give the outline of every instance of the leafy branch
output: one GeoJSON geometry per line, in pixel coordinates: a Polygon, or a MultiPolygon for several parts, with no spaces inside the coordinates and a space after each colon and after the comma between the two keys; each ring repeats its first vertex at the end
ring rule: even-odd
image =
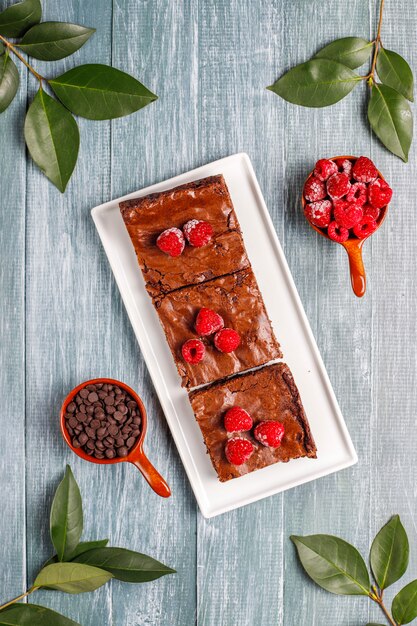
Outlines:
{"type": "Polygon", "coordinates": [[[72,114],[92,120],[113,119],[131,114],[157,99],[156,95],[130,75],[110,66],[98,64],[87,64],[75,67],[55,78],[45,78],[28,62],[23,54],[42,61],[56,61],[72,55],[84,45],[94,33],[95,29],[64,22],[40,22],[42,15],[40,0],[25,0],[0,12],[0,113],[6,110],[15,98],[19,85],[19,74],[12,56],[23,64],[39,83],[39,89],[27,112],[24,130],[26,143],[30,154],[37,165],[60,191],[64,192],[77,162],[80,138],[78,126],[72,114]]]}
{"type": "Polygon", "coordinates": [[[22,604],[18,602],[41,588],[75,594],[93,591],[113,578],[130,583],[141,583],[151,581],[168,574],[175,573],[174,570],[148,556],[122,548],[107,547],[108,540],[80,542],[83,526],[83,515],[81,494],[70,467],[67,466],[64,478],[58,486],[52,504],[50,516],[50,529],[51,539],[56,552],[44,565],[36,577],[32,586],[25,592],[0,606],[0,626],[30,623],[34,626],[80,626],[75,622],[47,608],[31,604],[22,604]]]}
{"type": "MultiPolygon", "coordinates": [[[[417,580],[412,581],[397,593],[392,602],[390,613],[384,601],[384,591],[402,577],[407,570],[409,559],[409,544],[407,535],[399,516],[395,515],[377,534],[370,549],[370,565],[375,584],[371,584],[367,567],[362,557],[356,548],[340,538],[329,535],[293,536],[291,538],[296,547],[302,566],[313,581],[324,589],[334,594],[367,596],[380,607],[390,626],[401,626],[409,623],[417,618],[417,580]]],[[[383,626],[380,624],[370,623],[366,626],[383,626]]]]}
{"type": "Polygon", "coordinates": [[[359,83],[364,82],[369,86],[370,94],[368,105],[368,120],[373,131],[389,151],[407,161],[413,134],[413,117],[408,101],[413,101],[413,75],[410,67],[403,57],[396,53],[383,47],[381,39],[384,0],[381,0],[377,33],[374,40],[370,41],[357,37],[348,37],[335,40],[323,48],[308,62],[296,66],[267,88],[289,102],[308,107],[325,107],[335,104],[350,93],[359,83]],[[354,72],[372,58],[370,72],[364,76],[354,72]]]}

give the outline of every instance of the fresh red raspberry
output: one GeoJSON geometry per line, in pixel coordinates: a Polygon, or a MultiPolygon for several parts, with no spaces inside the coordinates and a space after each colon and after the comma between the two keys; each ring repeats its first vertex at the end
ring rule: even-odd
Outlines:
{"type": "Polygon", "coordinates": [[[329,224],[328,231],[328,236],[333,240],[342,243],[346,241],[349,237],[349,233],[348,229],[338,225],[337,222],[334,221],[329,224]]]}
{"type": "Polygon", "coordinates": [[[330,176],[338,171],[336,163],[328,159],[321,159],[316,163],[314,171],[314,176],[318,178],[318,179],[322,181],[326,181],[330,176]]]}
{"type": "Polygon", "coordinates": [[[310,176],[307,180],[304,186],[304,196],[308,201],[313,202],[324,199],[327,195],[324,182],[320,180],[314,176],[310,176]]]}
{"type": "Polygon", "coordinates": [[[214,344],[216,348],[220,351],[224,353],[230,353],[237,349],[240,343],[240,335],[235,330],[228,328],[224,328],[217,332],[214,337],[214,344]]]}
{"type": "Polygon", "coordinates": [[[366,204],[362,207],[364,212],[364,217],[366,216],[375,220],[378,220],[380,214],[380,210],[368,204],[366,204]]]}
{"type": "Polygon", "coordinates": [[[182,355],[185,361],[192,364],[196,364],[200,362],[204,358],[205,354],[205,347],[202,341],[198,339],[190,339],[183,344],[181,349],[182,355]]]}
{"type": "Polygon", "coordinates": [[[237,466],[243,464],[249,459],[252,454],[254,450],[254,446],[248,439],[235,437],[228,440],[228,441],[225,447],[225,452],[227,460],[232,464],[237,466]]]}
{"type": "Polygon", "coordinates": [[[172,257],[176,257],[180,256],[183,251],[185,246],[185,242],[183,234],[181,230],[177,228],[173,227],[163,231],[158,237],[156,241],[156,244],[159,249],[167,254],[172,257]]]}
{"type": "Polygon", "coordinates": [[[391,201],[392,195],[392,190],[386,181],[378,179],[369,185],[368,193],[369,195],[369,201],[372,206],[378,209],[385,207],[391,201]]]}
{"type": "Polygon", "coordinates": [[[376,221],[370,217],[366,216],[363,216],[359,223],[353,227],[353,232],[358,239],[363,239],[368,236],[372,234],[378,227],[378,225],[376,221]]]}
{"type": "Polygon", "coordinates": [[[225,415],[224,419],[224,423],[226,431],[230,433],[234,432],[247,431],[251,430],[253,425],[253,421],[249,414],[242,407],[235,406],[228,410],[225,415]]]}
{"type": "Polygon", "coordinates": [[[261,421],[256,427],[254,431],[254,435],[257,440],[265,446],[271,447],[275,448],[280,446],[283,437],[285,432],[285,429],[283,424],[277,421],[261,421]]]}
{"type": "Polygon", "coordinates": [[[363,212],[362,207],[355,203],[350,202],[342,200],[334,201],[334,218],[338,225],[344,228],[348,229],[352,227],[359,222],[359,221],[363,216],[363,212]]]}
{"type": "Polygon", "coordinates": [[[207,245],[211,241],[213,234],[213,229],[210,223],[203,221],[193,219],[187,222],[183,227],[183,231],[187,240],[191,246],[196,247],[202,247],[207,245]]]}
{"type": "Polygon", "coordinates": [[[368,195],[367,184],[359,182],[352,184],[352,185],[347,194],[346,199],[349,202],[354,203],[357,205],[362,206],[366,203],[368,195]]]}
{"type": "Polygon", "coordinates": [[[378,175],[378,172],[373,162],[367,157],[362,156],[357,159],[354,165],[352,172],[353,178],[359,182],[369,183],[376,179],[378,175]]]}
{"type": "Polygon", "coordinates": [[[333,199],[339,199],[347,194],[351,186],[350,180],[348,175],[343,172],[341,174],[339,172],[332,175],[327,181],[327,192],[329,196],[333,199]]]}
{"type": "Polygon", "coordinates": [[[219,314],[212,310],[208,308],[201,308],[197,315],[195,324],[195,328],[198,335],[203,336],[207,336],[219,331],[224,327],[224,320],[219,314]]]}
{"type": "Polygon", "coordinates": [[[348,159],[337,159],[335,162],[338,168],[338,172],[343,172],[347,174],[350,179],[351,177],[353,165],[352,162],[348,159]]]}
{"type": "Polygon", "coordinates": [[[330,222],[331,218],[332,202],[329,200],[323,200],[307,204],[306,205],[304,211],[305,216],[310,223],[320,228],[324,228],[328,226],[330,222]]]}

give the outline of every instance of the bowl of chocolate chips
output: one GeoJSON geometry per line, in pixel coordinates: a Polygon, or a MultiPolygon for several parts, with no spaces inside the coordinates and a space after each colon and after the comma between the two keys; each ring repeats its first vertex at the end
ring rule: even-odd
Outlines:
{"type": "Polygon", "coordinates": [[[85,460],[99,464],[110,464],[127,461],[137,467],[153,490],[162,497],[169,497],[171,493],[168,485],[146,456],[143,449],[143,444],[147,428],[147,415],[143,402],[136,392],[120,381],[104,378],[83,382],[72,390],[63,402],[60,418],[62,434],[66,442],[75,454],[85,460]]]}

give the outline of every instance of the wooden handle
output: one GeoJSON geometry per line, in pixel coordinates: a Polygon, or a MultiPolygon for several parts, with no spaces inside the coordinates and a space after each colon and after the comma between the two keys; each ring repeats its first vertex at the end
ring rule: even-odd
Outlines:
{"type": "Polygon", "coordinates": [[[366,290],[366,277],[362,254],[362,247],[365,240],[348,240],[344,245],[348,255],[352,288],[357,297],[363,297],[366,290]]]}
{"type": "Polygon", "coordinates": [[[152,489],[160,496],[166,498],[171,495],[171,491],[165,480],[151,463],[142,450],[136,459],[131,461],[139,470],[152,489]]]}

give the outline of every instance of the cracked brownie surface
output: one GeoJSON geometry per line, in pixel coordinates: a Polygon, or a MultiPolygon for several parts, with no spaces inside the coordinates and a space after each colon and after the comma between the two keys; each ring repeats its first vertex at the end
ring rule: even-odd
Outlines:
{"type": "Polygon", "coordinates": [[[154,303],[184,386],[192,387],[208,383],[263,364],[282,356],[279,344],[275,336],[260,292],[254,274],[250,268],[239,272],[212,280],[203,284],[186,287],[156,299],[154,303]],[[213,335],[201,338],[206,348],[204,359],[196,364],[187,363],[182,356],[181,348],[185,341],[199,337],[195,329],[196,314],[204,307],[212,309],[223,318],[225,327],[232,328],[240,334],[240,344],[235,351],[228,353],[221,352],[214,346],[213,335]]]}
{"type": "Polygon", "coordinates": [[[197,284],[250,266],[242,238],[240,228],[224,178],[220,175],[193,182],[173,189],[120,203],[120,211],[136,252],[137,258],[143,274],[148,292],[153,297],[169,292],[189,284],[197,284]],[[198,248],[187,245],[181,255],[175,258],[169,256],[156,247],[156,239],[161,232],[171,227],[182,228],[186,222],[193,219],[209,221],[214,231],[213,237],[208,245],[198,248]]]}
{"type": "Polygon", "coordinates": [[[285,462],[302,457],[316,458],[316,448],[294,379],[288,366],[284,362],[263,367],[258,370],[216,383],[190,393],[189,397],[197,421],[201,429],[207,450],[220,481],[224,482],[278,462],[285,462]],[[252,418],[255,426],[262,420],[276,420],[284,423],[285,433],[279,448],[272,448],[264,446],[253,437],[253,431],[237,434],[249,439],[255,447],[253,454],[244,465],[234,466],[227,461],[224,450],[228,439],[234,437],[236,433],[228,434],[224,427],[224,413],[233,406],[239,406],[248,412],[252,418]]]}

